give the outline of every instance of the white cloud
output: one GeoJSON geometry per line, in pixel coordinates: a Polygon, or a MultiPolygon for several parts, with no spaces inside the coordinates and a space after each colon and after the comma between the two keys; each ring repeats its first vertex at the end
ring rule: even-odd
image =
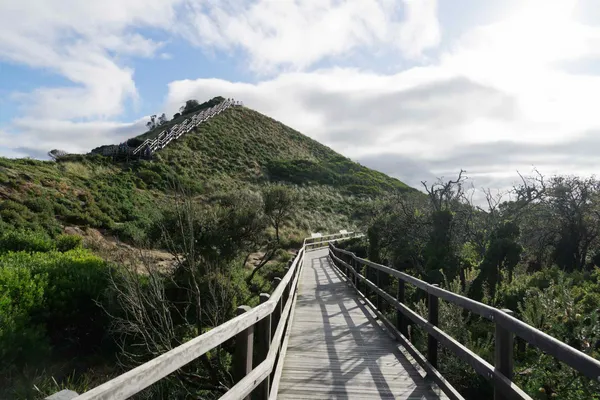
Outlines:
{"type": "Polygon", "coordinates": [[[118,62],[120,56],[150,57],[162,45],[130,30],[135,27],[167,27],[174,16],[173,3],[177,1],[146,0],[105,0],[101,2],[84,2],[76,0],[25,0],[0,3],[0,59],[22,64],[35,68],[44,69],[68,79],[74,85],[65,87],[41,87],[28,94],[17,94],[15,99],[23,102],[23,112],[29,116],[64,119],[113,117],[119,114],[126,100],[136,98],[137,93],[132,70],[118,62]]]}
{"type": "Polygon", "coordinates": [[[437,0],[403,0],[406,15],[404,24],[400,26],[400,31],[399,44],[405,55],[410,58],[417,58],[421,57],[423,51],[430,48],[435,48],[439,43],[441,39],[440,27],[437,17],[437,0]]]}
{"type": "Polygon", "coordinates": [[[141,119],[130,123],[104,122],[100,121],[88,122],[74,122],[62,120],[22,118],[14,121],[15,127],[19,131],[18,136],[7,132],[0,131],[0,153],[4,153],[8,156],[19,155],[29,155],[43,158],[47,151],[54,149],[59,149],[74,153],[88,153],[92,148],[106,144],[122,142],[138,134],[144,130],[145,121],[141,119]],[[2,151],[3,146],[6,150],[2,151]]]}
{"type": "Polygon", "coordinates": [[[360,49],[377,52],[380,47],[398,46],[407,57],[419,57],[424,49],[435,47],[439,43],[440,35],[436,12],[436,0],[404,0],[404,13],[400,12],[399,4],[391,0],[376,0],[367,2],[362,0],[308,0],[293,2],[262,0],[244,3],[233,0],[217,2],[188,3],[184,16],[185,22],[174,27],[178,32],[194,44],[209,49],[231,50],[240,48],[247,52],[250,58],[250,67],[257,72],[272,72],[282,67],[300,70],[309,67],[322,60],[339,56],[346,56],[360,49]]]}

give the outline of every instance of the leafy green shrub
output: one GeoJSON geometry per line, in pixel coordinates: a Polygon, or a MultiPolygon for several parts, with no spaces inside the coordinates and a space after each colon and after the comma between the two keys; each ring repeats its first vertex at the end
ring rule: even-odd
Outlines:
{"type": "Polygon", "coordinates": [[[281,262],[285,263],[289,261],[292,257],[292,255],[287,251],[283,249],[278,249],[275,255],[275,258],[281,262]]]}
{"type": "Polygon", "coordinates": [[[151,170],[142,170],[137,173],[137,175],[147,186],[160,189],[164,186],[161,176],[157,173],[151,170]]]}
{"type": "Polygon", "coordinates": [[[14,252],[22,251],[29,252],[47,252],[54,249],[54,243],[45,233],[33,231],[16,230],[18,231],[9,231],[0,236],[0,253],[13,251],[14,252]]]}
{"type": "Polygon", "coordinates": [[[0,203],[0,219],[10,223],[15,226],[20,227],[25,227],[27,220],[31,218],[32,213],[28,208],[23,205],[11,200],[6,200],[0,203]]]}
{"type": "Polygon", "coordinates": [[[368,245],[366,237],[362,237],[360,238],[353,238],[336,242],[334,242],[334,245],[339,248],[344,249],[353,253],[362,258],[366,258],[367,256],[368,245]]]}
{"type": "Polygon", "coordinates": [[[208,273],[202,280],[201,291],[201,295],[203,307],[203,312],[209,322],[210,320],[213,327],[224,322],[234,317],[236,308],[241,305],[246,304],[250,296],[250,292],[244,279],[245,277],[242,269],[233,267],[225,273],[225,271],[217,271],[208,273]],[[215,302],[213,297],[216,292],[220,298],[220,302],[215,302]]]}
{"type": "Polygon", "coordinates": [[[306,235],[299,232],[285,231],[281,234],[280,244],[282,248],[289,249],[300,249],[302,246],[306,235]]]}
{"type": "Polygon", "coordinates": [[[83,226],[99,226],[98,222],[89,214],[81,211],[70,211],[65,217],[65,221],[71,224],[83,226]]]}
{"type": "Polygon", "coordinates": [[[21,282],[33,282],[24,287],[30,290],[36,289],[35,305],[27,306],[19,315],[26,326],[44,327],[51,342],[56,345],[60,343],[77,348],[80,354],[86,351],[93,351],[94,347],[99,345],[106,331],[108,317],[97,303],[101,299],[108,284],[108,270],[103,260],[84,249],[77,249],[62,253],[55,251],[43,253],[9,252],[0,256],[0,270],[4,271],[8,293],[3,301],[10,305],[3,308],[13,309],[12,303],[22,303],[23,289],[16,285],[21,282]],[[17,279],[8,271],[18,271],[17,279]],[[32,286],[36,282],[40,282],[39,286],[32,286]]]}
{"type": "MultiPolygon", "coordinates": [[[[568,279],[560,276],[558,280],[543,290],[535,288],[530,289],[519,305],[518,310],[523,321],[549,334],[559,340],[596,359],[600,356],[597,345],[600,341],[600,318],[597,310],[584,313],[583,308],[584,304],[575,302],[575,294],[568,279]]],[[[531,368],[531,372],[527,374],[520,374],[515,377],[518,385],[530,393],[535,393],[543,389],[543,393],[552,394],[561,399],[593,399],[600,389],[599,384],[563,365],[559,365],[553,357],[544,354],[532,346],[528,346],[525,352],[517,355],[516,368],[522,368],[535,362],[535,368],[531,368]]],[[[536,398],[548,398],[543,395],[536,398]]]]}
{"type": "Polygon", "coordinates": [[[39,213],[50,214],[54,214],[52,202],[47,199],[43,197],[32,197],[34,198],[29,198],[24,201],[24,205],[32,211],[39,213]]]}
{"type": "Polygon", "coordinates": [[[56,249],[61,252],[65,252],[79,248],[82,246],[82,237],[77,235],[72,235],[64,234],[59,236],[55,239],[56,243],[56,249]]]}
{"type": "Polygon", "coordinates": [[[32,316],[43,309],[44,291],[48,284],[48,277],[43,274],[33,274],[28,268],[17,265],[0,264],[0,321],[0,358],[2,362],[0,366],[0,371],[7,373],[19,368],[26,364],[35,363],[46,355],[49,349],[43,326],[32,322],[32,316]]]}
{"type": "Polygon", "coordinates": [[[147,234],[146,230],[132,222],[125,222],[114,227],[113,231],[118,238],[122,241],[128,242],[139,243],[143,242],[147,238],[147,234]]]}
{"type": "Polygon", "coordinates": [[[101,300],[108,283],[108,270],[104,261],[83,248],[61,253],[50,253],[43,262],[39,257],[33,257],[28,261],[32,263],[34,272],[47,274],[50,283],[46,295],[46,304],[51,315],[51,319],[46,321],[50,337],[63,343],[66,338],[74,345],[88,351],[93,351],[92,346],[97,346],[101,342],[108,324],[107,315],[96,302],[101,300]]]}

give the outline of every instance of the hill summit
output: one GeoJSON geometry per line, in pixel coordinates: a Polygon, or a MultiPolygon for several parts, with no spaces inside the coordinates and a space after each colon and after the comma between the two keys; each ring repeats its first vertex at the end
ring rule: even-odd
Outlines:
{"type": "MultiPolygon", "coordinates": [[[[0,195],[5,201],[0,203],[0,225],[25,228],[43,228],[52,234],[60,232],[64,226],[74,225],[106,229],[126,239],[143,236],[156,212],[157,203],[167,198],[174,182],[202,200],[209,201],[212,193],[233,188],[255,190],[266,184],[278,182],[295,186],[303,200],[300,214],[305,222],[301,229],[312,230],[351,226],[356,204],[387,194],[414,190],[398,180],[358,164],[314,140],[271,118],[245,107],[231,107],[197,126],[192,130],[153,154],[152,159],[132,162],[115,161],[111,158],[96,154],[63,156],[56,162],[0,158],[0,195]]],[[[132,139],[137,143],[159,133],[156,129],[132,139]]],[[[196,107],[188,116],[201,111],[204,107],[196,107]]],[[[214,106],[214,99],[202,104],[214,106]]],[[[187,116],[176,116],[177,121],[187,116]]]]}

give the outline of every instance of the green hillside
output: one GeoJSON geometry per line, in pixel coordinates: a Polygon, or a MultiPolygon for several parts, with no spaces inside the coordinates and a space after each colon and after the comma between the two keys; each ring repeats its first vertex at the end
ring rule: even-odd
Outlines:
{"type": "Polygon", "coordinates": [[[282,181],[302,185],[312,184],[332,186],[348,195],[376,195],[398,190],[408,190],[407,186],[398,180],[376,171],[366,168],[335,152],[329,148],[274,120],[250,109],[237,107],[228,110],[221,115],[200,125],[194,134],[184,136],[180,142],[170,146],[158,153],[158,165],[166,165],[173,166],[178,174],[183,174],[194,180],[202,180],[216,176],[225,175],[229,178],[248,182],[259,183],[266,181],[282,181]]]}
{"type": "Polygon", "coordinates": [[[255,190],[270,182],[283,182],[294,186],[300,197],[300,206],[292,224],[301,231],[317,231],[353,226],[355,213],[359,205],[389,193],[412,190],[400,181],[362,166],[275,120],[244,107],[235,107],[208,121],[156,154],[153,160],[125,163],[114,163],[111,159],[97,155],[70,156],[58,162],[0,158],[0,228],[42,229],[53,235],[59,234],[64,226],[85,226],[107,230],[123,240],[143,239],[161,207],[170,196],[175,183],[202,201],[209,201],[220,192],[241,188],[255,190]]]}

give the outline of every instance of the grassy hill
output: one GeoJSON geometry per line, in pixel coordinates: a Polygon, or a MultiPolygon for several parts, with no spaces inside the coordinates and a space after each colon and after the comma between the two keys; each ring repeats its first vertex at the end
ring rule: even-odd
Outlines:
{"type": "Polygon", "coordinates": [[[99,155],[71,156],[60,162],[0,158],[0,224],[0,228],[42,228],[53,235],[58,234],[64,226],[87,226],[107,230],[126,240],[143,237],[158,213],[159,205],[170,197],[172,185],[176,182],[201,201],[210,201],[213,195],[226,190],[246,188],[255,191],[268,182],[284,182],[295,186],[300,195],[301,205],[294,222],[297,228],[304,231],[318,231],[352,226],[356,210],[362,204],[389,193],[413,190],[398,180],[360,165],[275,120],[247,108],[235,107],[200,125],[197,129],[155,154],[154,160],[129,163],[116,163],[99,155]]]}
{"type": "Polygon", "coordinates": [[[300,185],[329,185],[348,195],[378,195],[386,192],[408,190],[407,186],[398,180],[360,165],[275,120],[249,109],[236,107],[228,110],[220,116],[200,125],[194,134],[184,136],[180,142],[170,146],[158,153],[158,165],[167,165],[174,166],[178,174],[183,174],[194,180],[223,175],[237,180],[255,183],[270,181],[283,181],[300,185]]]}

